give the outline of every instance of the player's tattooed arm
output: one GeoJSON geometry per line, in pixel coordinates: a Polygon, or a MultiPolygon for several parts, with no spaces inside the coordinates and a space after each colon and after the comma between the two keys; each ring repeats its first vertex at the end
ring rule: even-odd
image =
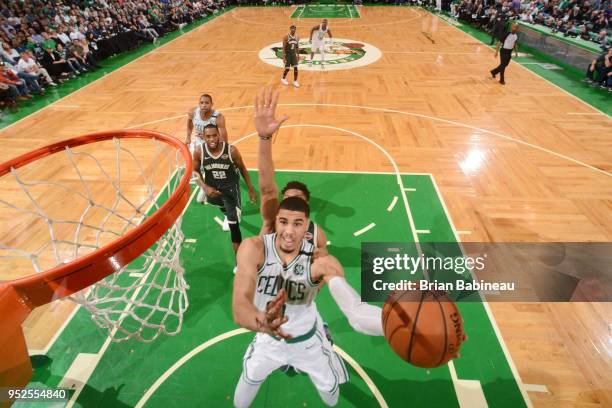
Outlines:
{"type": "Polygon", "coordinates": [[[275,182],[274,177],[274,165],[272,157],[272,136],[289,117],[285,115],[278,119],[275,116],[278,99],[278,92],[273,92],[270,87],[268,90],[262,89],[259,96],[256,96],[254,102],[254,124],[260,139],[259,142],[258,163],[259,177],[260,207],[263,223],[262,231],[269,232],[273,230],[274,222],[278,207],[278,187],[275,182]]]}
{"type": "Polygon", "coordinates": [[[196,175],[196,184],[202,188],[207,196],[212,198],[213,197],[218,197],[221,193],[216,188],[209,186],[205,183],[204,179],[201,173],[201,149],[197,147],[196,148],[193,153],[193,168],[196,175]]]}
{"type": "Polygon", "coordinates": [[[216,123],[219,133],[221,137],[221,140],[227,143],[228,141],[228,133],[226,127],[226,121],[224,115],[221,113],[219,113],[217,119],[216,123]]]}
{"type": "Polygon", "coordinates": [[[257,195],[251,181],[250,176],[247,170],[239,151],[235,146],[231,145],[230,150],[231,158],[238,168],[246,184],[248,189],[249,197],[252,203],[257,204],[257,195]]]}
{"type": "Polygon", "coordinates": [[[265,312],[258,310],[253,303],[256,286],[257,271],[264,261],[263,257],[264,251],[262,238],[258,237],[252,237],[243,241],[238,250],[237,257],[237,271],[234,280],[232,307],[234,321],[242,327],[254,331],[267,333],[271,335],[286,338],[292,337],[281,331],[280,326],[289,320],[283,314],[283,307],[287,296],[285,290],[281,289],[273,300],[269,302],[265,312]]]}
{"type": "Polygon", "coordinates": [[[187,119],[187,132],[185,142],[186,145],[189,145],[191,142],[191,137],[193,129],[193,122],[194,112],[195,111],[191,110],[188,112],[187,119]]]}

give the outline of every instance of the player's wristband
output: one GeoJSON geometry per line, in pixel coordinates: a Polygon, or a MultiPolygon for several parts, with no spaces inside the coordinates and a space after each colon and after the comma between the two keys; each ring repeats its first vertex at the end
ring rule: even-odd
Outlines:
{"type": "Polygon", "coordinates": [[[273,137],[272,135],[268,136],[266,136],[258,135],[261,140],[269,140],[273,137]]]}

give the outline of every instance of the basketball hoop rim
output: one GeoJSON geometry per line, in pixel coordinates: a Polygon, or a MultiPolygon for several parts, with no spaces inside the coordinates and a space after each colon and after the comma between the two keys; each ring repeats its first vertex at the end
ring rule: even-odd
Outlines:
{"type": "Polygon", "coordinates": [[[0,178],[13,169],[17,169],[44,157],[66,150],[65,149],[118,138],[123,139],[156,139],[176,148],[185,160],[185,171],[176,189],[157,211],[148,217],[140,224],[122,236],[90,253],[65,264],[21,278],[0,282],[0,288],[7,286],[14,288],[30,309],[77,292],[118,270],[135,259],[156,242],[174,223],[188,203],[190,192],[189,184],[193,169],[192,158],[188,146],[174,137],[158,132],[142,129],[132,129],[128,130],[115,130],[93,133],[60,141],[24,154],[0,165],[0,178]]]}

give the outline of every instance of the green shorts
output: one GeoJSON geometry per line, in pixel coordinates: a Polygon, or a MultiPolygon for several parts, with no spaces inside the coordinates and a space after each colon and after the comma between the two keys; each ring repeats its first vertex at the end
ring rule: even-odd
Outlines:
{"type": "Polygon", "coordinates": [[[299,60],[297,54],[294,52],[290,52],[285,55],[285,67],[297,67],[298,65],[299,60]]]}

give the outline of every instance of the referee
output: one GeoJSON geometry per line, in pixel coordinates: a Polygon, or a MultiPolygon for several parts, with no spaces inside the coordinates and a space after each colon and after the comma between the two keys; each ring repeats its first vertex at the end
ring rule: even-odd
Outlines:
{"type": "Polygon", "coordinates": [[[511,58],[511,54],[514,49],[516,58],[518,56],[517,45],[518,36],[516,33],[518,30],[518,24],[513,24],[510,32],[505,35],[497,45],[495,55],[495,59],[500,53],[500,65],[492,70],[490,72],[493,78],[496,78],[496,74],[500,74],[500,79],[499,83],[503,85],[505,84],[504,75],[505,69],[510,62],[511,58]],[[501,52],[499,51],[501,46],[501,52]]]}

